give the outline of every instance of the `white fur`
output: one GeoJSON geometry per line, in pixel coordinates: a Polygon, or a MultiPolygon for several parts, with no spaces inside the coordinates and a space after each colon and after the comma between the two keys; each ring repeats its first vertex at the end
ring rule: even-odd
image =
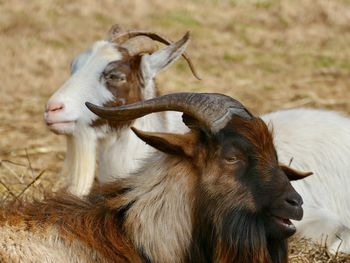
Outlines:
{"type": "MultiPolygon", "coordinates": [[[[99,140],[99,174],[98,178],[100,182],[112,182],[116,178],[127,177],[130,171],[134,171],[141,166],[141,162],[143,158],[153,152],[154,152],[154,148],[148,146],[133,133],[128,129],[124,129],[116,133],[111,133],[99,140]]],[[[156,114],[152,114],[138,119],[134,122],[133,126],[137,128],[149,131],[164,131],[165,129],[160,117],[156,114]]]]}
{"type": "Polygon", "coordinates": [[[81,60],[75,60],[72,66],[72,75],[53,95],[49,100],[48,104],[57,102],[64,103],[64,109],[54,114],[49,115],[45,115],[46,122],[74,121],[73,124],[56,125],[55,132],[67,135],[67,156],[62,174],[67,175],[70,179],[69,190],[76,195],[84,195],[88,193],[94,180],[96,158],[95,154],[97,135],[95,131],[89,125],[92,121],[96,120],[97,116],[87,109],[84,103],[87,101],[100,105],[113,98],[112,94],[103,86],[99,80],[99,76],[108,63],[121,58],[120,53],[112,47],[110,43],[106,41],[98,41],[88,53],[85,53],[80,56],[81,60]]]}
{"type": "Polygon", "coordinates": [[[304,217],[302,221],[295,223],[300,235],[312,239],[317,242],[326,242],[331,252],[335,252],[339,248],[343,252],[350,253],[350,196],[349,192],[350,182],[350,119],[332,111],[305,109],[294,109],[270,113],[262,117],[266,123],[272,125],[274,133],[274,139],[280,162],[288,165],[292,157],[293,159],[290,167],[304,171],[312,171],[314,174],[303,180],[297,181],[292,183],[295,188],[301,195],[304,201],[304,217]]]}
{"type": "MultiPolygon", "coordinates": [[[[98,128],[91,128],[90,124],[97,119],[96,115],[89,111],[85,105],[87,101],[97,105],[101,105],[114,99],[109,90],[101,83],[100,76],[104,69],[110,62],[120,60],[122,56],[112,43],[107,41],[98,41],[87,51],[82,53],[75,58],[71,67],[71,76],[49,99],[48,104],[59,103],[64,104],[64,109],[53,113],[45,113],[45,119],[48,124],[65,121],[74,121],[69,123],[60,123],[49,126],[54,132],[67,135],[67,153],[63,173],[69,177],[69,188],[70,192],[79,196],[86,195],[90,190],[94,179],[96,158],[96,147],[98,147],[98,159],[99,165],[98,180],[102,182],[109,182],[119,177],[123,177],[135,170],[140,166],[139,160],[146,156],[154,150],[136,137],[134,133],[128,127],[118,131],[111,132],[106,125],[98,128]]],[[[187,41],[178,48],[174,43],[150,55],[146,54],[142,57],[141,71],[144,81],[144,86],[141,91],[144,99],[149,99],[156,96],[154,76],[176,60],[184,51],[187,45],[187,41]]],[[[180,113],[168,112],[160,114],[154,114],[136,120],[133,125],[139,129],[149,131],[188,131],[179,119],[181,118],[180,113]]]]}
{"type": "Polygon", "coordinates": [[[78,189],[80,189],[80,195],[84,195],[88,194],[90,188],[93,183],[96,161],[96,134],[93,129],[81,129],[79,133],[75,133],[75,136],[69,135],[67,137],[67,147],[66,160],[62,174],[70,176],[70,184],[68,190],[73,193],[78,189]],[[78,175],[85,175],[83,179],[78,175]]]}

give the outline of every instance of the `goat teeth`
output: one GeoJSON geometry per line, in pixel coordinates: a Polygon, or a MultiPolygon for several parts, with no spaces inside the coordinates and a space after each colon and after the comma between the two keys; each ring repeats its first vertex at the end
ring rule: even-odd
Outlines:
{"type": "Polygon", "coordinates": [[[286,219],[282,218],[283,223],[286,224],[291,225],[292,224],[290,220],[288,219],[286,219]]]}

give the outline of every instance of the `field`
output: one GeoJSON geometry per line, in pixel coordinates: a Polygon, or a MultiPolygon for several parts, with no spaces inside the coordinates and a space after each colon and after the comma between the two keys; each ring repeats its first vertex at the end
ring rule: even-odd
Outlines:
{"type": "MultiPolygon", "coordinates": [[[[333,109],[350,115],[350,0],[222,0],[194,0],[190,1],[170,0],[165,1],[119,0],[83,1],[55,0],[10,1],[0,0],[0,193],[1,200],[10,200],[16,195],[39,195],[44,190],[57,189],[64,184],[64,179],[59,176],[65,154],[65,138],[51,133],[46,128],[42,118],[45,103],[50,96],[69,76],[69,66],[75,55],[89,47],[94,41],[104,38],[111,25],[117,23],[126,29],[145,29],[159,32],[174,40],[178,39],[189,29],[192,39],[188,52],[203,80],[197,81],[191,74],[184,61],[180,61],[159,76],[158,81],[162,93],[179,91],[218,92],[230,95],[241,101],[255,113],[260,114],[275,110],[297,107],[311,107],[333,109]]],[[[329,256],[322,246],[311,244],[304,240],[296,240],[292,242],[290,262],[350,262],[350,258],[343,255],[329,256]]]]}

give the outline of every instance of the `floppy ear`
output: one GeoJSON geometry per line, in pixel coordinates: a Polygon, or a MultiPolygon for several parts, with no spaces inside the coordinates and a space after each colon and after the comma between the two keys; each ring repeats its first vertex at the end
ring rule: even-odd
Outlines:
{"type": "Polygon", "coordinates": [[[164,69],[179,58],[184,52],[186,48],[189,41],[189,33],[186,33],[183,38],[176,42],[169,45],[157,51],[150,55],[148,54],[143,55],[141,62],[141,71],[144,79],[148,80],[154,78],[160,71],[164,69]]]}
{"type": "Polygon", "coordinates": [[[185,134],[164,133],[154,132],[145,132],[137,129],[133,127],[131,127],[134,133],[142,140],[151,146],[165,153],[175,155],[184,155],[191,158],[193,157],[194,153],[195,146],[197,141],[197,135],[192,132],[185,134]]]}
{"type": "Polygon", "coordinates": [[[293,181],[303,179],[313,174],[312,172],[303,172],[297,171],[289,167],[284,165],[280,165],[281,169],[282,169],[289,179],[291,181],[293,181]]]}

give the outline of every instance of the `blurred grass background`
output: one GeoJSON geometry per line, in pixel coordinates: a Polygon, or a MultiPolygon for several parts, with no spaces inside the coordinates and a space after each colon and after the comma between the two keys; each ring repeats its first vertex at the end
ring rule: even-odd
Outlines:
{"type": "MultiPolygon", "coordinates": [[[[104,38],[111,25],[117,23],[126,29],[142,29],[156,31],[174,40],[178,39],[189,29],[192,39],[188,51],[203,80],[199,81],[193,78],[184,61],[180,61],[159,76],[158,81],[162,93],[179,91],[212,92],[221,92],[239,99],[255,113],[260,114],[275,110],[296,107],[312,107],[332,109],[350,114],[350,0],[191,0],[144,1],[140,0],[103,0],[97,1],[45,0],[0,0],[0,191],[6,199],[9,194],[6,185],[14,193],[40,192],[44,189],[56,189],[64,179],[58,176],[63,161],[65,148],[64,138],[50,133],[45,127],[42,116],[45,103],[50,96],[69,76],[69,65],[76,54],[91,46],[94,41],[104,38]],[[28,191],[24,188],[35,179],[28,191]]],[[[350,262],[350,257],[328,255],[323,248],[303,241],[293,241],[292,246],[291,262],[350,262]]]]}

